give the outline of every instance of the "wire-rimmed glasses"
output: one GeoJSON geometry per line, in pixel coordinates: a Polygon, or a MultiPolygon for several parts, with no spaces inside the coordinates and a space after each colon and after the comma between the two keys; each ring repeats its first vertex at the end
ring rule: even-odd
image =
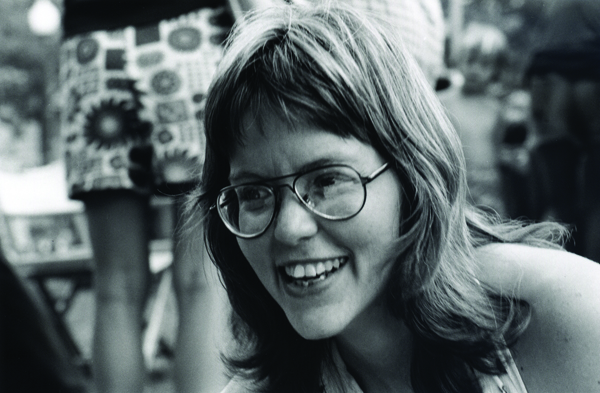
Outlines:
{"type": "Polygon", "coordinates": [[[258,237],[267,230],[277,213],[281,200],[279,189],[283,187],[289,187],[301,203],[310,211],[320,217],[330,220],[345,220],[355,216],[361,211],[365,203],[367,194],[366,185],[382,173],[389,167],[387,162],[368,176],[363,177],[352,167],[345,165],[329,165],[272,179],[268,182],[255,182],[225,187],[219,192],[215,205],[219,215],[226,227],[236,236],[247,239],[258,237]],[[273,184],[289,177],[294,177],[292,184],[273,184]]]}

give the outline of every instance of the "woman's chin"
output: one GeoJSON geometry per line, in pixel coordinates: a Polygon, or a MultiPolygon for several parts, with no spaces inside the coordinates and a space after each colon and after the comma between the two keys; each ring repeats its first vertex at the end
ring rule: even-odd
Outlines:
{"type": "Polygon", "coordinates": [[[292,319],[290,322],[295,331],[302,337],[307,340],[319,340],[333,337],[339,334],[342,329],[334,323],[329,323],[322,319],[315,321],[296,320],[292,319]]]}

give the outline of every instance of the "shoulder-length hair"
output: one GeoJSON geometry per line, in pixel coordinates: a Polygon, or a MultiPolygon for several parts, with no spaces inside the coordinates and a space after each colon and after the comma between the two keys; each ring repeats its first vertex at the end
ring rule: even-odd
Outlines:
{"type": "Polygon", "coordinates": [[[236,147],[244,144],[244,123],[249,115],[260,125],[264,116],[275,113],[291,125],[300,123],[317,126],[343,137],[352,137],[369,144],[388,161],[402,182],[403,208],[396,262],[387,284],[386,293],[389,312],[405,321],[414,334],[416,342],[411,373],[414,391],[470,392],[480,390],[473,370],[495,374],[505,371],[496,351],[517,338],[528,322],[528,309],[516,301],[493,295],[474,276],[473,247],[494,241],[523,241],[530,238],[542,243],[557,232],[546,228],[529,229],[517,224],[499,226],[467,204],[465,165],[461,144],[434,93],[415,62],[405,49],[395,29],[382,20],[374,22],[344,7],[318,6],[307,8],[281,6],[248,16],[234,31],[207,98],[205,123],[207,148],[202,184],[193,196],[189,209],[201,212],[209,251],[220,272],[234,311],[232,327],[239,344],[237,354],[227,359],[233,370],[261,383],[266,392],[312,392],[320,390],[322,366],[330,360],[328,340],[310,341],[301,338],[292,328],[281,309],[264,288],[240,250],[235,237],[226,229],[213,208],[219,190],[228,185],[229,161],[236,147]]]}

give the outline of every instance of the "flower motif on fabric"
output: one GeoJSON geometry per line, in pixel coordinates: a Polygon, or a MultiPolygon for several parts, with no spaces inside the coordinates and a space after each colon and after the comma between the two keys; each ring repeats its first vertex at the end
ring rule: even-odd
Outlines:
{"type": "Polygon", "coordinates": [[[73,122],[77,113],[80,109],[80,104],[82,96],[77,89],[71,88],[69,91],[66,102],[65,114],[68,122],[71,123],[73,122]]]}
{"type": "Polygon", "coordinates": [[[99,46],[98,42],[94,39],[90,38],[83,38],[77,45],[76,53],[77,61],[81,64],[86,64],[92,61],[97,55],[99,50],[99,46]]]}
{"type": "Polygon", "coordinates": [[[174,138],[173,134],[169,131],[165,129],[162,130],[157,133],[157,140],[162,144],[166,144],[172,141],[174,138]]]}
{"type": "Polygon", "coordinates": [[[200,46],[201,42],[201,34],[199,30],[195,28],[191,27],[181,27],[171,32],[168,37],[168,42],[175,50],[184,51],[190,51],[194,50],[200,46]]]}
{"type": "Polygon", "coordinates": [[[164,158],[157,163],[157,172],[162,174],[165,183],[183,183],[188,181],[196,174],[198,174],[200,167],[196,158],[192,157],[188,157],[187,151],[175,150],[174,151],[167,153],[164,158]]]}
{"type": "Polygon", "coordinates": [[[197,93],[192,96],[193,103],[202,103],[206,96],[204,93],[197,93]]]}
{"type": "Polygon", "coordinates": [[[161,52],[157,51],[155,52],[145,53],[140,55],[136,60],[137,63],[140,68],[145,68],[153,66],[162,63],[165,58],[165,54],[161,52]]]}
{"type": "Polygon", "coordinates": [[[176,92],[180,89],[182,83],[180,78],[175,72],[167,70],[163,70],[158,72],[152,77],[151,82],[152,89],[157,93],[163,95],[167,95],[172,94],[176,92]]]}
{"type": "Polygon", "coordinates": [[[141,123],[138,117],[136,109],[132,107],[130,103],[124,102],[115,102],[112,99],[107,101],[103,101],[97,106],[91,109],[87,115],[84,127],[84,134],[89,144],[96,143],[101,147],[111,147],[116,145],[125,143],[126,141],[141,138],[150,131],[141,123]]]}
{"type": "Polygon", "coordinates": [[[156,115],[159,122],[164,124],[171,123],[179,122],[187,120],[188,118],[185,102],[182,99],[177,101],[160,103],[156,107],[156,115]]]}
{"type": "Polygon", "coordinates": [[[117,156],[114,157],[110,159],[110,164],[112,168],[116,169],[123,168],[126,166],[126,162],[124,161],[123,157],[117,155],[117,156]]]}

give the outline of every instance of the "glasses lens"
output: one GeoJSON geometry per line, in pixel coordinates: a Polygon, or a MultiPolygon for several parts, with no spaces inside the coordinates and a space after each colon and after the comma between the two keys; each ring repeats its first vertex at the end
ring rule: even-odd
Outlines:
{"type": "Polygon", "coordinates": [[[313,211],[321,216],[331,219],[343,219],[351,217],[358,213],[361,209],[365,200],[365,190],[358,173],[351,168],[341,166],[318,169],[300,176],[295,183],[295,189],[297,193],[306,205],[313,211]]]}
{"type": "MultiPolygon", "coordinates": [[[[340,220],[349,218],[357,214],[363,207],[366,195],[365,188],[359,174],[353,168],[342,166],[335,166],[317,169],[299,176],[294,183],[294,189],[297,195],[308,208],[319,216],[333,220],[340,220]]],[[[274,215],[277,202],[273,189],[265,185],[258,185],[242,185],[224,189],[219,195],[217,202],[217,209],[221,218],[227,227],[237,236],[250,238],[261,234],[269,225],[274,215]]]]}
{"type": "Polygon", "coordinates": [[[274,213],[275,205],[275,197],[272,190],[266,186],[256,185],[243,185],[222,191],[217,200],[217,207],[220,216],[228,228],[235,234],[241,236],[251,236],[256,235],[264,231],[269,224],[274,213]]]}

